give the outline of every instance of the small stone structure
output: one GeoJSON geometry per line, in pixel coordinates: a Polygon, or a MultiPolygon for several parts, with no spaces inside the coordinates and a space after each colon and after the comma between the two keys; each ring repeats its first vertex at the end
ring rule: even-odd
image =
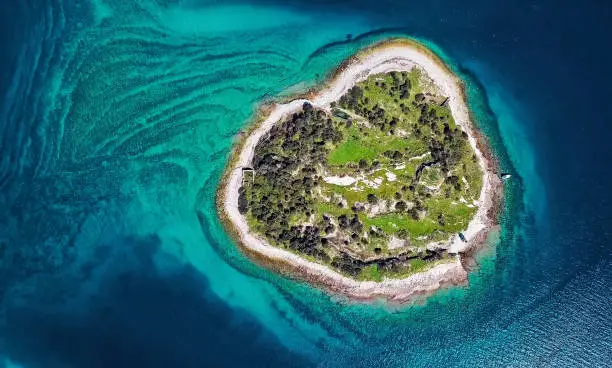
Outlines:
{"type": "Polygon", "coordinates": [[[245,176],[251,173],[252,177],[252,183],[254,183],[255,175],[255,170],[251,167],[242,167],[242,184],[244,184],[245,178],[245,176]]]}

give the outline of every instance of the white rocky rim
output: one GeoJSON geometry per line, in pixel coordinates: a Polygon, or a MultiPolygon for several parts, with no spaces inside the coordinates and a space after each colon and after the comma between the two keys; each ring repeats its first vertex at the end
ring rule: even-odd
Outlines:
{"type": "MultiPolygon", "coordinates": [[[[301,110],[303,102],[310,102],[313,106],[329,111],[331,102],[336,101],[356,83],[365,79],[370,75],[395,71],[409,71],[416,66],[424,71],[444,95],[449,97],[448,104],[455,122],[467,133],[469,142],[476,154],[479,163],[484,172],[482,188],[479,199],[480,206],[464,233],[467,239],[472,239],[487,228],[487,213],[493,204],[493,182],[498,178],[487,167],[485,159],[477,144],[468,109],[463,98],[461,83],[457,77],[443,67],[432,57],[418,48],[410,45],[393,45],[378,48],[350,64],[331,81],[330,85],[310,100],[304,99],[297,99],[287,103],[275,105],[264,122],[247,137],[237,160],[232,166],[223,194],[223,210],[234,227],[243,246],[270,259],[288,263],[324,285],[351,298],[368,300],[378,298],[394,301],[405,301],[416,295],[430,293],[446,285],[465,283],[467,279],[467,272],[462,265],[459,255],[455,261],[437,265],[421,273],[417,273],[403,279],[385,279],[380,282],[368,281],[358,281],[345,276],[324,265],[309,261],[293,253],[270,245],[259,236],[250,231],[245,217],[238,212],[238,193],[242,179],[242,167],[251,165],[255,147],[261,137],[283,118],[301,110]]],[[[466,250],[467,244],[454,235],[449,241],[449,253],[458,253],[466,250]]]]}

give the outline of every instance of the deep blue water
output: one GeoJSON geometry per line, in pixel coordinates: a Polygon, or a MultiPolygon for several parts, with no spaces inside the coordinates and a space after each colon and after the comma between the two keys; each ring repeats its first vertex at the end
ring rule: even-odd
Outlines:
{"type": "Polygon", "coordinates": [[[612,152],[609,142],[612,135],[611,72],[612,4],[596,0],[583,2],[399,1],[250,1],[157,0],[6,1],[0,7],[0,93],[3,97],[0,112],[0,359],[6,366],[43,367],[200,366],[612,366],[612,152]],[[299,90],[317,82],[353,51],[382,38],[400,35],[416,37],[438,49],[468,83],[471,104],[504,169],[517,173],[506,193],[508,198],[499,244],[481,259],[480,268],[471,275],[470,286],[440,292],[426,303],[391,311],[383,306],[345,305],[314,289],[263,270],[243,257],[223,232],[214,212],[214,192],[235,134],[246,125],[255,105],[287,90],[299,90]]]}

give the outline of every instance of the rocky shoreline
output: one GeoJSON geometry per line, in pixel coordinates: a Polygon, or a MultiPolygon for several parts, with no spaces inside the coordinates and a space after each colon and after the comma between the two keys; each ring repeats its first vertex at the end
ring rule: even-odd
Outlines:
{"type": "Polygon", "coordinates": [[[473,254],[485,244],[488,233],[497,229],[497,219],[502,197],[502,185],[497,173],[496,163],[481,133],[473,126],[465,99],[462,82],[427,48],[411,40],[401,39],[377,44],[357,54],[342,65],[324,88],[317,92],[311,92],[304,98],[262,109],[260,119],[236,146],[217,192],[217,208],[225,227],[246,254],[259,263],[282,273],[322,287],[334,293],[356,301],[368,301],[383,299],[393,303],[404,303],[420,295],[429,294],[443,287],[467,283],[467,272],[473,262],[473,254]],[[456,235],[443,244],[437,244],[456,256],[453,262],[444,263],[402,279],[385,279],[380,282],[355,280],[339,273],[324,265],[310,261],[296,254],[267,244],[265,240],[250,231],[244,218],[238,211],[238,191],[242,178],[242,168],[249,165],[252,160],[257,142],[273,126],[284,117],[300,110],[305,102],[328,111],[331,103],[336,100],[357,82],[372,74],[408,70],[415,66],[422,69],[449,98],[449,106],[457,124],[466,132],[484,173],[482,190],[479,199],[480,205],[476,214],[464,233],[469,240],[465,243],[456,235]]]}

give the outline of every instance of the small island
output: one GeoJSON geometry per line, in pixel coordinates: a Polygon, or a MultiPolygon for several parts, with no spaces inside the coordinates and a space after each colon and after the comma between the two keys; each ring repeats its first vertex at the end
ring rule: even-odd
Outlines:
{"type": "Polygon", "coordinates": [[[444,286],[466,283],[469,258],[484,242],[488,233],[495,227],[501,192],[501,183],[485,140],[472,124],[461,82],[433,52],[413,40],[401,39],[380,43],[359,53],[345,63],[323,89],[287,103],[269,107],[237,146],[218,191],[218,210],[228,229],[247,253],[268,266],[297,276],[354,299],[369,300],[381,298],[400,303],[444,286]]]}

